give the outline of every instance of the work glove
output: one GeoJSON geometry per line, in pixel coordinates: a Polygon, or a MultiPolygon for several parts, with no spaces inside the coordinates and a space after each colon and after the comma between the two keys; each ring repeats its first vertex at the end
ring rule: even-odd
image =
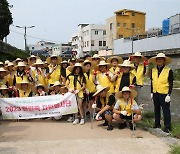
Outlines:
{"type": "Polygon", "coordinates": [[[96,116],[96,120],[98,121],[102,120],[102,118],[98,113],[96,116]]]}
{"type": "Polygon", "coordinates": [[[121,114],[125,116],[127,115],[127,111],[120,111],[121,114]]]}
{"type": "Polygon", "coordinates": [[[170,96],[168,94],[165,98],[165,102],[168,103],[171,101],[170,98],[170,96]]]}
{"type": "Polygon", "coordinates": [[[153,93],[151,93],[151,101],[153,101],[153,93]]]}
{"type": "Polygon", "coordinates": [[[85,89],[85,92],[88,96],[89,94],[90,93],[88,89],[85,89]]]}
{"type": "Polygon", "coordinates": [[[98,104],[93,103],[92,105],[92,109],[96,109],[97,105],[98,104]]]}

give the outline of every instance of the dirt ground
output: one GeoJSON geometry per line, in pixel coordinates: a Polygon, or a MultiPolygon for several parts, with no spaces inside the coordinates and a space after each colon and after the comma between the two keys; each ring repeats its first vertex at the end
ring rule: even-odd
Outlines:
{"type": "Polygon", "coordinates": [[[107,131],[106,127],[102,127],[102,122],[95,122],[93,130],[91,128],[91,124],[92,123],[88,122],[84,125],[79,125],[73,126],[72,123],[68,123],[64,118],[60,121],[53,121],[48,119],[44,120],[37,119],[39,120],[23,120],[19,122],[5,121],[1,121],[0,130],[0,154],[11,154],[13,153],[18,154],[25,153],[50,154],[57,154],[64,153],[62,154],[81,153],[89,153],[106,154],[114,153],[129,154],[133,153],[140,154],[144,153],[147,154],[155,154],[153,153],[164,154],[169,152],[169,146],[160,139],[143,130],[137,129],[134,136],[132,136],[132,131],[127,128],[123,130],[119,130],[116,125],[113,131],[107,131]]]}

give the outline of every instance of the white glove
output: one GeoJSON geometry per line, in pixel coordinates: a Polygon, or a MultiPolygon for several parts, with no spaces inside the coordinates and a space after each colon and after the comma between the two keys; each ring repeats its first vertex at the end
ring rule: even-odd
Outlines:
{"type": "Polygon", "coordinates": [[[96,120],[98,121],[102,120],[102,118],[98,113],[96,116],[96,120]]]}
{"type": "Polygon", "coordinates": [[[75,94],[79,93],[79,90],[75,90],[74,92],[75,94]]]}
{"type": "Polygon", "coordinates": [[[153,93],[151,93],[151,101],[153,101],[153,93]]]}
{"type": "Polygon", "coordinates": [[[168,103],[171,101],[170,98],[170,96],[168,94],[165,98],[165,102],[168,103]]]}
{"type": "Polygon", "coordinates": [[[125,116],[127,115],[127,111],[121,111],[120,113],[125,116]]]}
{"type": "Polygon", "coordinates": [[[90,93],[88,89],[85,89],[85,92],[88,96],[89,94],[90,93]]]}
{"type": "Polygon", "coordinates": [[[92,107],[94,110],[97,106],[97,104],[93,103],[92,106],[92,107]]]}

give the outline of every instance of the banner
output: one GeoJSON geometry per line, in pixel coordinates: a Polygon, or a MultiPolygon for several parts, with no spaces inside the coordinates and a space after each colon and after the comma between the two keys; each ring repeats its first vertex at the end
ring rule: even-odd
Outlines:
{"type": "Polygon", "coordinates": [[[78,112],[77,103],[75,94],[69,92],[64,95],[60,95],[42,96],[35,97],[15,98],[0,98],[1,110],[3,117],[3,119],[31,119],[38,118],[53,117],[57,116],[70,114],[78,112]]]}

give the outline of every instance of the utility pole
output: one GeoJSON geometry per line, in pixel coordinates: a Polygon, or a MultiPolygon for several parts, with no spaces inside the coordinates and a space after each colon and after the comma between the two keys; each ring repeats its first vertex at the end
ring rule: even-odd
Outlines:
{"type": "Polygon", "coordinates": [[[18,26],[14,26],[18,28],[23,28],[24,30],[24,37],[25,47],[25,51],[27,51],[27,29],[30,28],[28,29],[33,28],[36,26],[28,26],[30,27],[24,26],[25,27],[18,26]]]}

